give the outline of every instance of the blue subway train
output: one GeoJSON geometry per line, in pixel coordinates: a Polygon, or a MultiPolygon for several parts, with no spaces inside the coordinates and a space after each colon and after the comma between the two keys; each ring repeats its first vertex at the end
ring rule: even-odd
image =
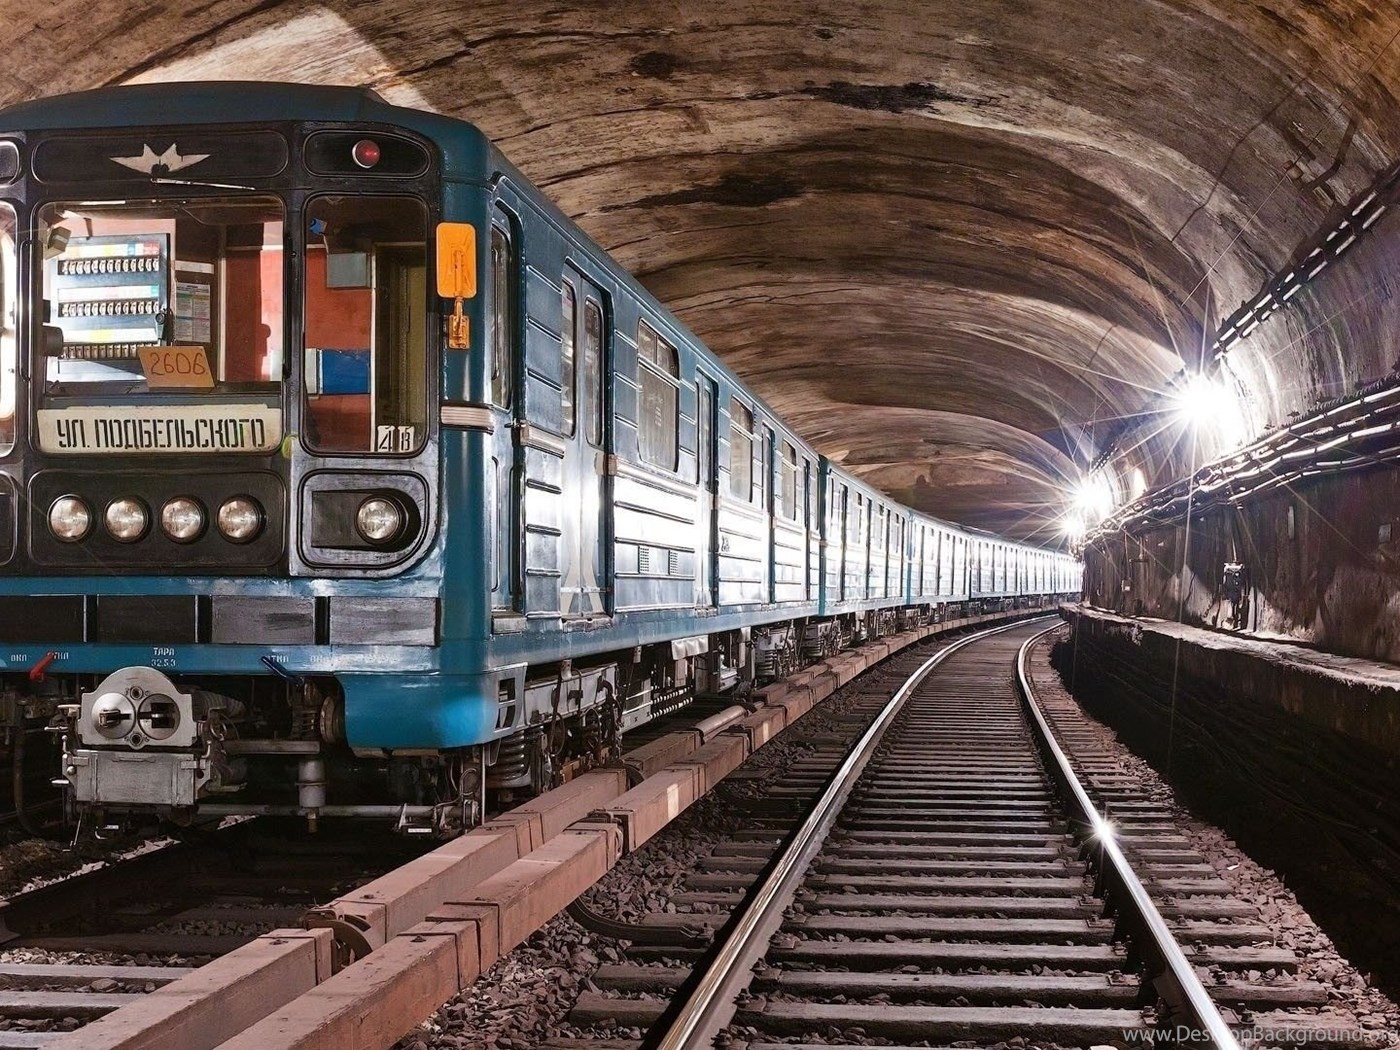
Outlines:
{"type": "Polygon", "coordinates": [[[410,830],[450,834],[479,820],[489,799],[531,794],[617,753],[622,732],[701,697],[739,691],[866,638],[961,611],[1040,604],[1079,590],[1079,563],[1064,554],[1010,543],[911,512],[817,454],[662,306],[533,188],[470,123],[389,105],[367,90],[258,82],[119,87],[43,99],[0,110],[0,727],[19,771],[39,753],[57,764],[70,816],[95,828],[151,815],[179,822],[237,812],[383,816],[410,830]]]}

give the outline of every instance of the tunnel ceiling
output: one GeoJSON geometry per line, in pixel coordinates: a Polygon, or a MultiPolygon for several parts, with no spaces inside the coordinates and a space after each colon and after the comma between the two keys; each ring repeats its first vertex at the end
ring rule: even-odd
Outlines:
{"type": "Polygon", "coordinates": [[[391,100],[469,118],[821,450],[888,491],[944,518],[1050,542],[1066,486],[1091,460],[1120,418],[1138,412],[1184,364],[1195,364],[1219,323],[1400,154],[1400,7],[1370,0],[1249,3],[1197,0],[789,3],[622,3],[570,6],[531,0],[433,5],[414,0],[322,4],[240,0],[203,4],[3,1],[10,56],[0,77],[1,102],[106,84],[206,77],[370,84],[391,100]]]}

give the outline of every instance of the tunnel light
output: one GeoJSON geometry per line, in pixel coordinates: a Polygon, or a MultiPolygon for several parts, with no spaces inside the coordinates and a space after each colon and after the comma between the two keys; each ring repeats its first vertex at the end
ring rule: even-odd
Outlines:
{"type": "Polygon", "coordinates": [[[1086,523],[1102,520],[1111,514],[1114,506],[1113,491],[1108,479],[1101,470],[1078,480],[1073,495],[1073,508],[1086,523]]]}
{"type": "Polygon", "coordinates": [[[1134,468],[1131,478],[1130,491],[1130,500],[1135,501],[1145,494],[1147,487],[1147,482],[1144,473],[1141,468],[1134,468]]]}
{"type": "Polygon", "coordinates": [[[1175,408],[1182,421],[1192,426],[1225,423],[1238,414],[1239,408],[1233,395],[1224,382],[1201,373],[1193,373],[1174,395],[1175,408]]]}
{"type": "Polygon", "coordinates": [[[1059,530],[1063,538],[1073,544],[1081,541],[1090,528],[1094,527],[1112,514],[1116,503],[1114,487],[1106,471],[1099,469],[1081,477],[1071,485],[1066,493],[1067,507],[1059,522],[1059,530]]]}
{"type": "Polygon", "coordinates": [[[1076,543],[1082,540],[1087,530],[1085,520],[1082,514],[1076,511],[1070,511],[1063,516],[1060,521],[1060,531],[1062,536],[1071,543],[1076,543]]]}

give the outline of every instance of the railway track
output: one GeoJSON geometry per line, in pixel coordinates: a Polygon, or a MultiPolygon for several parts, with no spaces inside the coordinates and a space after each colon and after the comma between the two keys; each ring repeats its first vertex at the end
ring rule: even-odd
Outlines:
{"type": "Polygon", "coordinates": [[[313,840],[275,821],[261,820],[222,829],[196,841],[177,843],[57,881],[0,903],[0,1050],[31,1050],[131,1002],[274,929],[294,926],[308,909],[388,870],[424,848],[400,837],[366,836],[362,828],[328,826],[313,840]]]}
{"type": "MultiPolygon", "coordinates": [[[[334,822],[313,840],[272,832],[278,822],[266,818],[135,856],[110,859],[104,867],[62,877],[45,886],[0,901],[0,1050],[46,1047],[61,1036],[194,972],[201,964],[247,944],[274,929],[293,927],[314,907],[384,873],[403,860],[422,853],[424,847],[396,836],[365,839],[358,829],[338,835],[334,822]]],[[[642,761],[671,735],[699,729],[705,735],[719,732],[747,712],[717,698],[695,702],[685,713],[667,717],[628,737],[632,754],[642,761]]]]}
{"type": "MultiPolygon", "coordinates": [[[[663,911],[600,918],[609,935],[632,943],[589,974],[567,1023],[495,1045],[565,1047],[706,1046],[717,1037],[756,1050],[808,1045],[997,1045],[1019,1038],[1044,1046],[1135,1045],[1167,1025],[1283,1031],[1288,1037],[1252,1045],[1375,1044],[1350,1017],[1325,1008],[1326,992],[1295,975],[1299,962],[1249,906],[1209,881],[1212,871],[1175,824],[1177,816],[1114,765],[1070,703],[1048,710],[1064,746],[1086,771],[1087,791],[1112,805],[1115,844],[1085,849],[1085,833],[1100,827],[1083,788],[1065,790],[1052,747],[1032,747],[1033,732],[1013,689],[1012,662],[1027,627],[967,640],[936,669],[923,666],[931,647],[900,652],[898,642],[798,675],[755,712],[715,711],[707,732],[681,731],[644,744],[628,757],[648,779],[627,793],[619,770],[598,771],[339,899],[334,944],[351,944],[360,915],[371,963],[321,969],[330,930],[281,930],[231,954],[187,982],[161,983],[203,952],[139,957],[48,952],[35,960],[0,951],[0,989],[30,1014],[0,1013],[0,1048],[45,1046],[68,1028],[126,1001],[134,1004],[92,1029],[156,1032],[173,1017],[147,992],[194,993],[200,1029],[182,1028],[172,1046],[250,1050],[355,1044],[386,1047],[618,862],[617,843],[631,868],[647,866],[647,840],[677,812],[676,791],[702,791],[749,752],[768,756],[738,771],[724,797],[727,835],[699,858],[663,911]],[[273,961],[304,957],[315,940],[316,973],[297,975],[297,991],[267,988],[271,1004],[229,1016],[219,989],[271,975],[273,961]],[[780,727],[881,655],[889,657],[783,736],[791,746],[755,752],[780,727]],[[699,1025],[684,1020],[695,988],[718,990],[699,1025]],[[1142,885],[1111,873],[1119,852],[1135,857],[1142,885]],[[1185,941],[1180,949],[1152,942],[1153,921],[1185,941]],[[1151,895],[1161,916],[1143,918],[1134,899],[1151,895]],[[1206,991],[1227,1011],[1212,1022],[1206,991]]],[[[109,893],[104,904],[67,908],[76,916],[127,911],[124,928],[20,928],[26,938],[234,935],[247,939],[288,921],[288,912],[266,911],[263,923],[229,931],[207,909],[276,908],[243,882],[224,900],[206,884],[149,909],[159,922],[144,924],[140,899],[109,893]]],[[[186,873],[131,879],[137,885],[194,883],[186,873]]],[[[292,887],[290,870],[263,883],[280,893],[292,887]]],[[[329,887],[295,900],[296,910],[336,892],[329,887]]],[[[344,855],[330,864],[342,889],[348,882],[344,855]]]]}
{"type": "Polygon", "coordinates": [[[837,739],[793,765],[781,783],[767,787],[744,829],[702,859],[672,902],[679,912],[645,916],[639,925],[674,934],[631,946],[625,961],[599,967],[568,1017],[576,1034],[545,1044],[556,1050],[629,1046],[674,1048],[734,1044],[758,1050],[824,1045],[998,1045],[1015,1038],[1060,1046],[1137,1045],[1191,1032],[1206,1046],[1384,1045],[1329,1007],[1326,988],[1295,976],[1300,960],[1276,940],[1251,903],[1238,901],[1182,833],[1173,809],[1144,794],[1104,750],[1100,734],[1069,700],[1041,713],[1018,694],[1017,655],[1042,626],[1016,627],[969,643],[919,680],[916,661],[900,656],[883,665],[911,675],[898,713],[874,695],[866,709],[882,708],[860,757],[847,757],[837,739]],[[722,927],[708,952],[697,947],[699,927],[722,927]],[[1096,802],[1112,811],[1112,832],[1084,808],[1096,802]]]}

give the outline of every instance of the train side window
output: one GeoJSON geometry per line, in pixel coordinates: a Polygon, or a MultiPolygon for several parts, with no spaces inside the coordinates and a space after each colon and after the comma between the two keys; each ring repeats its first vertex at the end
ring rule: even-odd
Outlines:
{"type": "Polygon", "coordinates": [[[14,445],[16,433],[17,375],[18,360],[17,341],[17,280],[16,219],[13,207],[0,201],[0,456],[8,453],[14,445]]]}
{"type": "Polygon", "coordinates": [[[752,500],[752,468],[754,437],[754,414],[736,398],[732,398],[730,409],[730,438],[729,461],[730,491],[732,496],[745,502],[752,500]]]}
{"type": "Polygon", "coordinates": [[[784,517],[795,521],[798,517],[798,466],[796,448],[785,440],[781,445],[780,473],[781,487],[781,509],[784,517]]]}
{"type": "Polygon", "coordinates": [[[603,315],[599,303],[591,298],[586,298],[584,309],[583,411],[585,415],[586,437],[589,443],[595,447],[601,447],[603,440],[603,418],[605,402],[603,355],[603,315]]]}
{"type": "Polygon", "coordinates": [[[677,351],[644,322],[639,322],[637,345],[638,349],[640,400],[638,424],[638,453],[642,461],[672,471],[678,469],[679,367],[677,351]]]}
{"type": "Polygon", "coordinates": [[[498,224],[491,227],[490,261],[491,267],[491,333],[490,342],[491,394],[492,402],[499,408],[508,409],[512,408],[513,386],[513,293],[514,251],[509,235],[498,224]]]}
{"type": "Polygon", "coordinates": [[[565,436],[573,437],[576,427],[576,341],[575,337],[576,319],[576,293],[571,283],[566,280],[562,284],[561,307],[561,416],[560,431],[565,436]]]}

